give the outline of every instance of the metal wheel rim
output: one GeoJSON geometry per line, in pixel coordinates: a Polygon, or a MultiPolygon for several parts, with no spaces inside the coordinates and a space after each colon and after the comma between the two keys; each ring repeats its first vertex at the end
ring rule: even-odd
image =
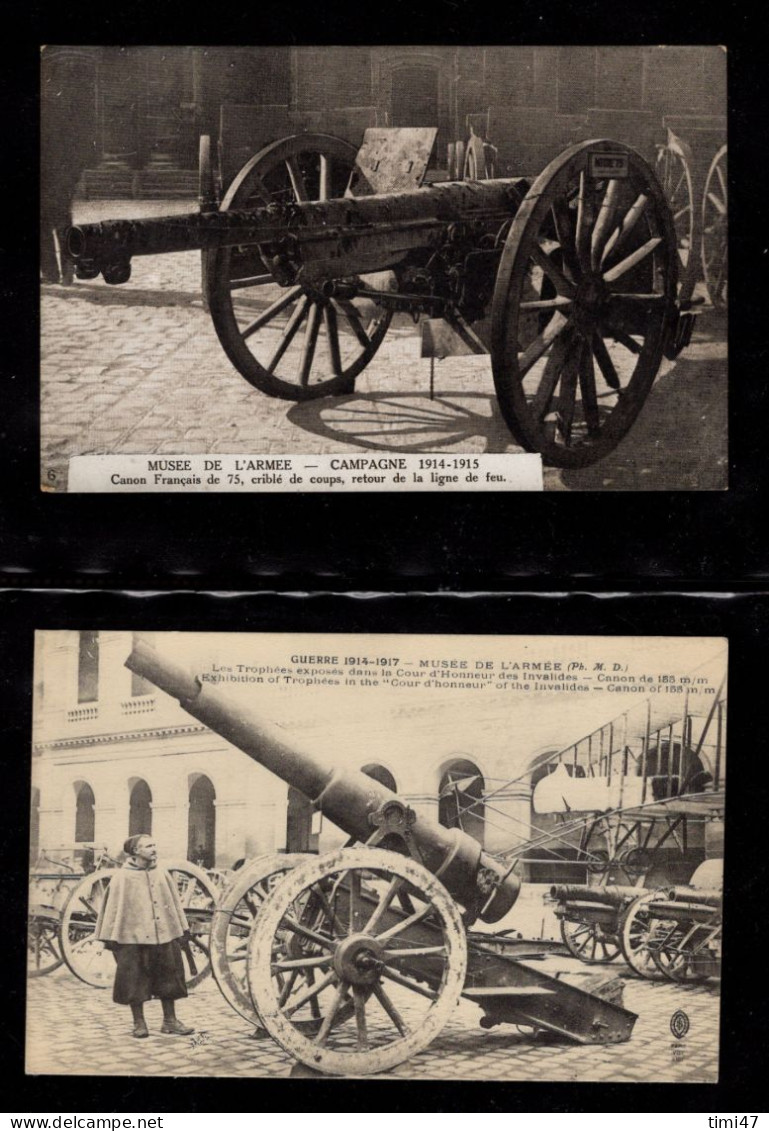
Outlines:
{"type": "MultiPolygon", "coordinates": [[[[458,1004],[464,984],[467,960],[467,941],[458,908],[436,877],[414,861],[382,849],[345,849],[294,868],[264,903],[249,942],[248,971],[249,984],[255,1007],[272,1037],[291,1055],[303,1063],[327,1073],[361,1075],[385,1071],[422,1051],[439,1033],[458,1004]],[[357,1036],[358,1047],[346,1049],[324,1045],[322,1031],[314,1037],[304,1034],[285,1016],[273,984],[272,972],[274,940],[289,909],[312,887],[332,876],[349,875],[352,886],[356,874],[372,871],[416,887],[439,916],[442,942],[439,947],[444,953],[440,985],[435,995],[426,993],[431,1002],[417,1028],[403,1032],[398,1024],[398,1036],[374,1049],[362,1047],[358,1004],[363,991],[355,985],[351,990],[357,1007],[351,1032],[357,1036]]],[[[344,1003],[344,977],[334,986],[334,965],[345,946],[357,944],[359,934],[338,938],[330,975],[327,970],[318,984],[329,978],[328,987],[340,1003],[344,1003]]],[[[330,964],[323,948],[316,958],[319,971],[330,964]]],[[[329,1034],[333,1032],[333,1006],[324,1013],[329,1034]]],[[[361,1008],[381,992],[381,976],[376,973],[377,985],[361,1008]]],[[[386,897],[378,893],[377,898],[382,903],[386,897]]],[[[392,956],[393,950],[385,947],[385,953],[392,956]]],[[[363,1033],[371,1032],[363,1024],[363,1033]]]]}
{"type": "MultiPolygon", "coordinates": [[[[290,292],[295,292],[295,300],[276,312],[266,325],[273,323],[293,306],[292,314],[287,316],[282,337],[259,360],[249,347],[235,311],[230,284],[231,248],[204,253],[204,275],[209,307],[217,335],[228,356],[242,376],[261,391],[276,398],[300,401],[352,391],[355,379],[375,354],[386,334],[392,313],[381,310],[365,325],[359,316],[356,321],[354,304],[322,299],[310,288],[295,287],[281,288],[271,306],[284,302],[290,292]],[[328,351],[333,370],[337,364],[331,343],[334,332],[338,343],[342,324],[348,324],[360,352],[339,361],[340,372],[314,384],[309,384],[309,377],[320,353],[328,351]],[[301,372],[304,356],[300,360],[299,384],[291,382],[276,372],[303,332],[305,349],[311,352],[310,367],[306,384],[302,383],[301,372]],[[270,368],[281,347],[286,351],[277,358],[271,372],[270,368]],[[306,308],[300,318],[303,303],[306,308]]],[[[306,134],[284,139],[266,146],[247,163],[236,177],[222,200],[221,211],[242,207],[262,177],[269,179],[276,169],[297,163],[301,155],[316,155],[351,170],[357,150],[347,142],[329,135],[306,134]]],[[[261,276],[268,281],[258,286],[270,286],[269,269],[263,265],[261,276]]]]}
{"type": "Polygon", "coordinates": [[[501,257],[492,306],[492,367],[500,410],[517,441],[528,450],[541,452],[546,463],[566,468],[588,467],[614,448],[631,427],[656,377],[675,313],[677,271],[675,235],[669,209],[651,167],[630,147],[602,139],[573,146],[551,162],[535,181],[515,217],[501,257]],[[622,187],[611,190],[611,201],[618,200],[617,219],[612,208],[600,209],[610,184],[620,185],[620,178],[595,178],[594,190],[587,175],[590,152],[624,153],[630,174],[622,187]],[[651,291],[633,288],[633,273],[652,272],[651,291]],[[593,215],[578,202],[595,192],[593,215]],[[524,390],[523,379],[537,382],[536,389],[524,390]],[[618,291],[614,284],[624,278],[628,291],[618,291]],[[632,371],[625,381],[621,377],[633,357],[632,371]],[[570,263],[560,269],[553,255],[570,263]],[[582,256],[576,251],[577,236],[583,246],[582,256]],[[559,238],[547,239],[549,229],[559,238]],[[596,260],[591,246],[595,234],[596,260]],[[619,235],[619,222],[627,229],[619,235]],[[636,328],[644,316],[643,330],[636,328]]]}

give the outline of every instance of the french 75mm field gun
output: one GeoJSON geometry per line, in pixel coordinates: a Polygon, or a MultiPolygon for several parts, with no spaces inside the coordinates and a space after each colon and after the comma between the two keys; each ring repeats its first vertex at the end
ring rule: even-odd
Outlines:
{"type": "MultiPolygon", "coordinates": [[[[507,866],[485,852],[474,837],[416,813],[393,792],[362,772],[336,769],[288,743],[284,732],[265,724],[256,712],[161,656],[145,642],[138,642],[126,666],[175,698],[187,712],[309,798],[318,810],[351,838],[347,846],[322,856],[286,857],[283,868],[272,868],[273,888],[253,912],[246,952],[241,952],[255,1019],[297,1060],[325,1072],[355,1075],[387,1070],[427,1048],[464,997],[481,1007],[484,1027],[508,1022],[583,1044],[607,1044],[629,1040],[636,1017],[618,1003],[616,991],[603,998],[507,954],[494,935],[468,931],[474,922],[493,923],[505,917],[518,896],[520,881],[507,866]]],[[[234,902],[214,915],[222,919],[240,914],[234,902]]],[[[231,999],[215,963],[214,972],[228,999],[247,1017],[247,1012],[231,999]]]]}
{"type": "Polygon", "coordinates": [[[147,219],[111,220],[69,228],[64,244],[81,280],[102,275],[109,284],[128,281],[132,256],[202,250],[204,297],[226,355],[247,381],[270,396],[298,401],[353,392],[355,380],[376,353],[396,311],[423,319],[423,350],[431,356],[490,352],[497,403],[517,443],[556,467],[583,468],[612,450],[627,432],[641,408],[665,356],[673,358],[690,340],[694,316],[677,297],[677,245],[673,216],[653,169],[628,145],[603,139],[574,144],[536,176],[423,184],[436,134],[434,129],[368,129],[359,150],[339,138],[309,133],[269,144],[244,166],[219,202],[214,186],[207,138],[202,138],[200,212],[147,219]]]}

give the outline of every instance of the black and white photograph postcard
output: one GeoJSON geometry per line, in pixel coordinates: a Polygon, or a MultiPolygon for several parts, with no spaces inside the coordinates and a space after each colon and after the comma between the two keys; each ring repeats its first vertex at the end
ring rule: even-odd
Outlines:
{"type": "Polygon", "coordinates": [[[596,491],[724,491],[727,487],[727,243],[726,49],[716,46],[273,46],[47,46],[41,51],[41,488],[48,492],[290,493],[596,491]]]}
{"type": "Polygon", "coordinates": [[[408,1081],[515,1081],[712,1084],[718,1080],[727,712],[727,640],[721,636],[479,635],[336,632],[141,632],[101,629],[41,629],[35,634],[27,966],[26,1072],[31,1075],[163,1077],[340,1077],[408,1081]]]}

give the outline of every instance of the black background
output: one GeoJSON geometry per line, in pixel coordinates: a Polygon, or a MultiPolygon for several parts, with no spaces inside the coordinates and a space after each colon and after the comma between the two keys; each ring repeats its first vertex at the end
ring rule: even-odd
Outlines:
{"type": "Polygon", "coordinates": [[[475,0],[389,0],[372,14],[371,6],[347,0],[314,5],[230,4],[205,12],[179,0],[89,3],[46,9],[36,0],[17,9],[17,19],[28,19],[4,53],[2,106],[6,116],[5,219],[0,236],[6,255],[4,364],[7,390],[0,418],[0,487],[5,493],[0,529],[0,568],[15,585],[180,586],[197,588],[374,587],[385,590],[441,587],[495,590],[514,588],[641,580],[647,586],[766,578],[769,546],[765,519],[767,386],[766,289],[769,195],[766,174],[766,40],[760,8],[655,0],[637,4],[527,0],[486,10],[475,0]],[[731,184],[730,488],[729,492],[400,494],[290,495],[48,495],[39,491],[37,195],[37,91],[40,42],[57,43],[519,43],[722,43],[729,47],[729,135],[731,184]]]}
{"type": "Polygon", "coordinates": [[[644,4],[523,0],[501,7],[467,0],[387,0],[378,8],[348,0],[315,5],[238,1],[205,9],[181,0],[57,4],[36,0],[18,6],[6,24],[0,91],[4,130],[4,204],[0,226],[3,315],[3,401],[0,411],[0,585],[0,642],[4,756],[0,906],[4,911],[5,1109],[72,1112],[348,1109],[399,1111],[631,1110],[747,1112],[765,1109],[766,971],[766,743],[769,595],[755,592],[767,576],[766,469],[767,372],[765,279],[769,202],[765,15],[759,6],[647,0],[644,4]],[[620,1085],[304,1082],[300,1090],[285,1080],[124,1079],[83,1077],[23,1077],[26,900],[33,642],[35,628],[269,631],[568,633],[727,635],[730,641],[731,771],[727,803],[726,928],[720,1086],[620,1085]],[[730,489],[729,493],[229,496],[50,496],[39,492],[38,60],[40,43],[238,44],[273,43],[635,44],[720,43],[729,47],[730,249],[730,489]],[[125,589],[263,590],[256,595],[128,594],[125,589]],[[533,596],[531,590],[604,589],[601,595],[533,596]],[[322,591],[359,590],[359,596],[335,597],[322,591]],[[708,589],[710,596],[666,591],[708,589]],[[374,590],[413,596],[372,597],[374,590]]]}
{"type": "MultiPolygon", "coordinates": [[[[79,1113],[190,1111],[352,1110],[413,1111],[621,1111],[648,1108],[655,1111],[744,1112],[765,1110],[766,1010],[766,917],[767,865],[765,819],[768,803],[764,704],[769,693],[769,595],[693,596],[671,593],[652,595],[412,595],[222,595],[29,592],[0,593],[2,619],[0,693],[4,707],[4,797],[13,799],[1,828],[0,906],[3,914],[5,1031],[6,1105],[12,1111],[79,1113]],[[547,1049],[542,1049],[542,1084],[510,1083],[303,1080],[299,1090],[291,1080],[123,1078],[89,1077],[86,1063],[81,1077],[23,1077],[26,894],[28,867],[26,815],[29,811],[33,629],[126,629],[131,630],[369,632],[528,634],[710,635],[728,637],[731,765],[726,805],[725,950],[722,990],[720,1085],[614,1085],[547,1083],[547,1049]]],[[[586,1072],[592,1052],[584,1048],[586,1072]]]]}

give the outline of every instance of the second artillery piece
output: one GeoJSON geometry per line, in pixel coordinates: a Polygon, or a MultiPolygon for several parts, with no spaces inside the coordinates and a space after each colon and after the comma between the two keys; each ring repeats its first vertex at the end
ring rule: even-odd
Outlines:
{"type": "Polygon", "coordinates": [[[140,220],[112,220],[69,228],[64,244],[81,280],[102,275],[109,284],[128,281],[132,256],[202,250],[204,295],[219,338],[230,361],[251,384],[270,396],[296,401],[353,393],[355,380],[377,352],[397,311],[423,319],[423,344],[433,356],[490,352],[497,403],[517,443],[556,467],[583,468],[611,451],[631,427],[649,392],[665,355],[671,359],[689,343],[694,317],[678,299],[677,243],[672,213],[652,167],[629,146],[603,138],[572,145],[536,176],[423,184],[437,133],[435,129],[368,129],[359,150],[339,138],[309,133],[268,144],[243,167],[219,202],[211,171],[208,138],[201,138],[201,212],[140,220]]]}
{"type": "MultiPolygon", "coordinates": [[[[244,1016],[261,1025],[293,1058],[322,1071],[345,1075],[383,1071],[424,1050],[445,1025],[463,996],[483,1011],[482,1027],[511,1023],[584,1044],[607,1044],[629,1040],[636,1017],[618,1003],[615,984],[604,998],[510,955],[492,934],[486,943],[482,931],[467,932],[473,922],[495,923],[506,915],[518,896],[521,881],[466,832],[445,827],[408,807],[396,794],[362,772],[337,769],[287,742],[285,733],[266,724],[257,713],[160,655],[145,642],[137,642],[126,666],[178,700],[187,712],[302,793],[351,839],[346,846],[326,855],[256,862],[266,887],[248,913],[240,900],[256,884],[246,877],[241,891],[215,912],[212,940],[225,935],[234,917],[250,937],[237,956],[246,970],[252,1010],[243,1004],[243,984],[219,957],[213,970],[226,997],[244,1016]]],[[[527,958],[543,957],[551,948],[544,943],[538,956],[529,942],[527,958]]]]}
{"type": "Polygon", "coordinates": [[[621,952],[620,935],[623,912],[639,895],[647,894],[642,888],[623,885],[592,887],[585,885],[553,885],[550,890],[550,898],[557,903],[555,914],[560,923],[561,936],[568,949],[575,957],[588,964],[604,964],[612,962],[621,952]]]}

